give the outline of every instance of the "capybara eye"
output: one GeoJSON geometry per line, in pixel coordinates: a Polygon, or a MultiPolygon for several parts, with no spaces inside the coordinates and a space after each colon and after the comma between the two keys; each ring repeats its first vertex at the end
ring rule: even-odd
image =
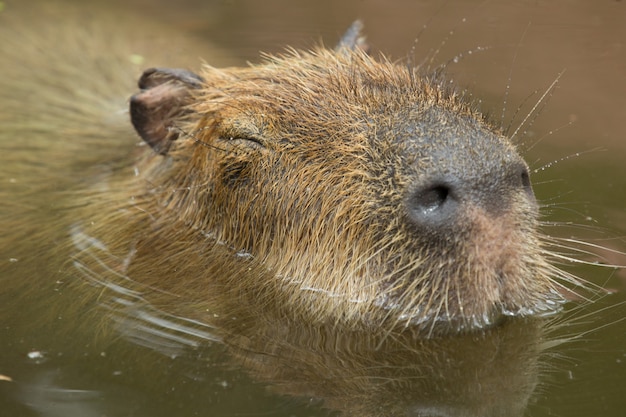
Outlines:
{"type": "Polygon", "coordinates": [[[261,149],[265,148],[264,142],[258,138],[250,137],[229,136],[226,140],[232,145],[239,146],[243,148],[256,149],[261,149]]]}

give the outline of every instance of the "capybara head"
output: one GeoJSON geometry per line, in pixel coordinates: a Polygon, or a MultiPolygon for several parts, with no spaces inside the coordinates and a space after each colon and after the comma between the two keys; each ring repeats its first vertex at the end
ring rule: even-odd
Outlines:
{"type": "MultiPolygon", "coordinates": [[[[558,271],[546,261],[537,219],[538,213],[527,166],[509,140],[439,76],[424,75],[420,69],[371,57],[361,48],[343,47],[334,51],[321,48],[311,52],[291,52],[247,68],[217,69],[206,65],[198,76],[185,70],[150,69],[140,79],[140,92],[131,99],[131,119],[139,135],[155,150],[141,168],[146,172],[145,193],[136,196],[154,221],[150,231],[154,251],[183,246],[180,240],[194,241],[194,256],[203,265],[185,282],[193,282],[194,304],[201,318],[204,298],[217,289],[252,308],[270,308],[292,321],[348,326],[353,329],[410,327],[430,335],[488,327],[506,316],[542,315],[559,309],[558,271]]],[[[182,261],[171,273],[171,280],[188,273],[182,261]]],[[[176,292],[173,282],[164,290],[176,292]]]]}

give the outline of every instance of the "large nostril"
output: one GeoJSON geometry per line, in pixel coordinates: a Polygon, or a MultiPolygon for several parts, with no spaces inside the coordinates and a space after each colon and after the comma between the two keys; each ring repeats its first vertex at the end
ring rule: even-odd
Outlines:
{"type": "Polygon", "coordinates": [[[427,215],[439,210],[445,204],[449,194],[449,187],[442,185],[438,185],[419,192],[415,195],[415,207],[427,215]]]}
{"type": "Polygon", "coordinates": [[[408,202],[409,213],[412,220],[419,226],[427,228],[432,228],[439,227],[453,219],[457,215],[458,203],[456,196],[456,187],[450,182],[439,181],[427,184],[414,190],[408,202]]]}
{"type": "Polygon", "coordinates": [[[526,166],[522,166],[519,171],[518,178],[522,179],[521,180],[521,185],[528,197],[530,201],[535,201],[535,197],[530,178],[530,175],[526,166]]]}
{"type": "Polygon", "coordinates": [[[511,209],[511,205],[520,203],[513,196],[521,191],[526,194],[526,198],[530,203],[534,203],[535,199],[531,184],[529,173],[526,165],[520,162],[507,165],[505,169],[492,175],[470,176],[444,174],[421,184],[414,188],[406,201],[409,217],[415,225],[425,230],[435,231],[439,229],[448,230],[456,226],[465,217],[463,211],[470,206],[474,206],[492,214],[502,213],[511,209]]]}
{"type": "Polygon", "coordinates": [[[521,178],[522,186],[525,188],[531,188],[531,186],[530,177],[527,169],[525,168],[523,168],[521,174],[521,178]]]}

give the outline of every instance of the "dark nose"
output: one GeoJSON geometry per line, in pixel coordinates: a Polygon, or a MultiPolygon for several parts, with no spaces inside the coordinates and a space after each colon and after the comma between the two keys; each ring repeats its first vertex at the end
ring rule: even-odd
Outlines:
{"type": "Polygon", "coordinates": [[[509,209],[515,194],[523,195],[527,202],[534,205],[535,201],[527,168],[522,162],[516,162],[500,168],[494,173],[484,173],[478,176],[466,176],[461,172],[450,172],[434,176],[430,179],[414,187],[407,201],[409,216],[416,226],[428,230],[433,230],[454,225],[461,216],[464,209],[471,205],[481,208],[491,214],[496,215],[509,209]]]}

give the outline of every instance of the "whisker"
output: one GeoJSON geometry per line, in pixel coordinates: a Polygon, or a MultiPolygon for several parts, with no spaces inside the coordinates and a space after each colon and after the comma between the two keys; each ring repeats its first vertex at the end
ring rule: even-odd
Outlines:
{"type": "Polygon", "coordinates": [[[426,72],[438,72],[439,66],[433,70],[432,66],[443,48],[448,42],[455,34],[459,26],[467,21],[467,18],[462,18],[461,21],[454,26],[441,41],[436,49],[431,53],[427,54],[425,60],[418,66],[421,67],[427,61],[426,72]]]}
{"type": "MultiPolygon", "coordinates": [[[[425,31],[430,25],[434,19],[446,6],[445,2],[440,8],[435,11],[435,13],[431,14],[427,21],[423,24],[418,33],[414,39],[408,55],[408,70],[412,69],[415,65],[414,58],[415,60],[417,46],[425,31]]],[[[413,71],[409,71],[409,73],[413,73],[413,71]]]]}
{"type": "MultiPolygon", "coordinates": [[[[555,318],[555,320],[548,325],[551,334],[565,327],[570,328],[573,326],[583,326],[587,327],[592,324],[597,324],[597,316],[606,316],[612,311],[623,308],[626,304],[624,301],[617,303],[605,306],[599,309],[591,311],[581,315],[576,315],[578,311],[581,311],[592,303],[597,303],[599,299],[583,305],[572,311],[569,315],[555,318]]],[[[589,335],[613,326],[626,320],[626,316],[622,315],[615,320],[596,326],[584,331],[576,330],[561,336],[557,339],[548,340],[542,344],[542,348],[547,349],[553,348],[561,345],[565,343],[570,343],[576,340],[580,340],[589,341],[589,335]]]]}
{"type": "Polygon", "coordinates": [[[527,95],[516,108],[514,112],[508,125],[504,128],[503,129],[504,134],[508,136],[511,128],[514,123],[515,120],[519,114],[531,98],[533,98],[538,92],[538,90],[534,90],[534,91],[527,95]]]}
{"type": "MultiPolygon", "coordinates": [[[[529,22],[526,27],[519,40],[516,48],[508,75],[507,82],[503,99],[502,105],[501,124],[500,122],[501,129],[504,125],[505,115],[509,97],[512,78],[512,76],[520,49],[524,39],[530,27],[531,23],[529,22]]],[[[517,114],[521,108],[519,106],[505,131],[507,132],[513,123],[517,114]]]]}
{"type": "MultiPolygon", "coordinates": [[[[626,255],[626,252],[624,252],[601,245],[575,239],[565,238],[558,238],[558,239],[569,243],[573,243],[577,245],[585,246],[620,255],[626,255]]],[[[577,251],[581,253],[588,254],[597,255],[597,253],[585,251],[581,249],[577,251]]],[[[609,266],[623,269],[624,265],[612,265],[602,264],[602,266],[609,266]]],[[[562,246],[568,248],[575,250],[578,248],[572,247],[562,246]]]]}
{"type": "MultiPolygon", "coordinates": [[[[599,148],[595,148],[585,151],[580,151],[563,157],[543,165],[538,168],[536,168],[531,172],[536,173],[551,168],[558,163],[569,160],[569,159],[574,158],[580,157],[580,156],[601,151],[605,151],[606,149],[598,147],[599,148]]],[[[568,126],[564,125],[563,127],[568,126]]]]}
{"type": "Polygon", "coordinates": [[[510,137],[510,141],[514,139],[522,128],[525,127],[530,118],[530,121],[532,116],[536,117],[536,112],[540,105],[551,95],[559,81],[565,71],[561,71],[554,80],[542,95],[523,120],[510,137]]]}
{"type": "Polygon", "coordinates": [[[563,129],[567,128],[571,126],[575,123],[575,120],[571,120],[566,123],[554,129],[552,129],[547,132],[537,139],[533,144],[529,146],[524,148],[524,152],[527,152],[531,150],[546,138],[558,132],[563,129]]]}
{"type": "Polygon", "coordinates": [[[433,71],[437,73],[442,72],[448,68],[450,64],[457,64],[467,56],[465,55],[471,55],[474,53],[483,52],[492,48],[488,46],[478,46],[476,47],[459,53],[445,62],[440,65],[433,71]]]}

